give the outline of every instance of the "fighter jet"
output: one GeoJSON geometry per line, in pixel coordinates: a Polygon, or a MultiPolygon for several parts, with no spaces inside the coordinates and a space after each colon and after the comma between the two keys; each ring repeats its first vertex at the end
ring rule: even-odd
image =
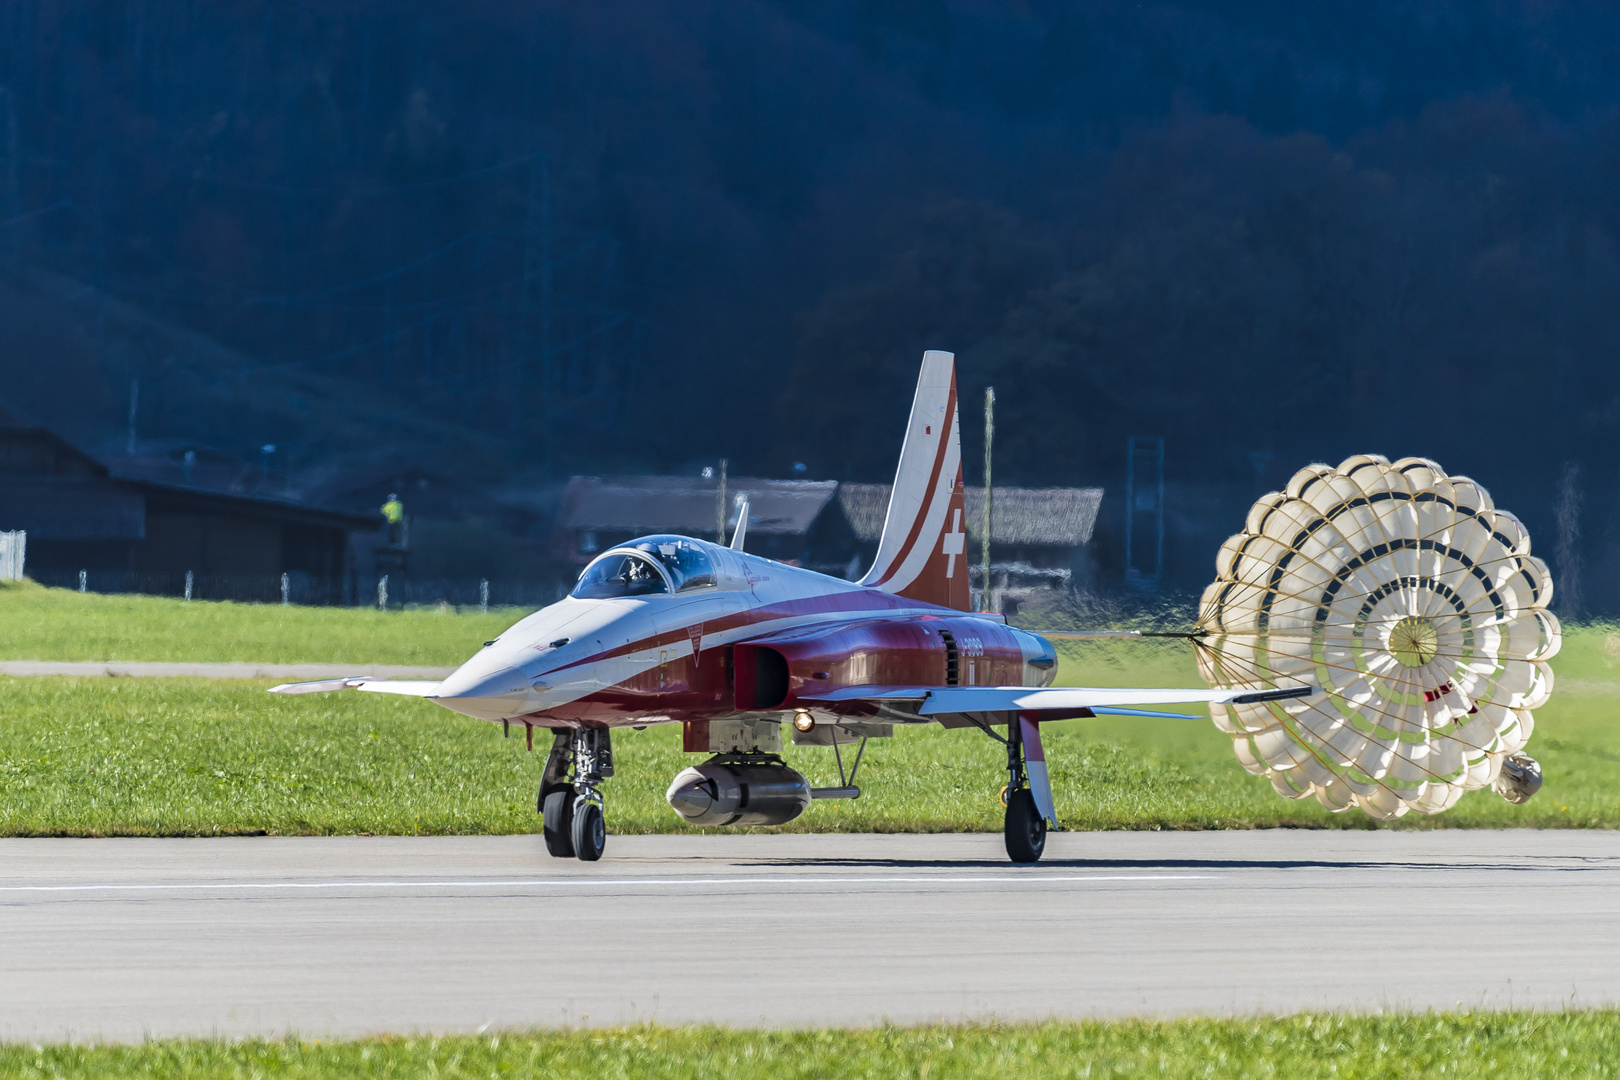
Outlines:
{"type": "Polygon", "coordinates": [[[602,782],[613,774],[612,729],[681,723],[684,751],[711,756],[675,776],[666,797],[678,816],[697,826],[772,826],[794,820],[817,798],[858,798],[855,781],[867,739],[891,737],[897,725],[932,724],[971,729],[1006,746],[1005,845],[1013,862],[1036,862],[1055,814],[1040,735],[1042,722],[1100,715],[1168,715],[1140,710],[1146,704],[1261,701],[1308,695],[1310,687],[1258,691],[1051,688],[1058,660],[1050,639],[1007,624],[1001,614],[971,611],[954,355],[925,352],[875,563],[859,581],[847,581],[744,552],[747,513],[740,514],[730,547],[680,535],[652,535],[612,548],[586,566],[569,596],[519,621],[441,682],[384,680],[361,676],[276,686],[272,692],[293,694],[345,689],[421,697],[470,717],[510,725],[555,732],[536,798],[549,854],[595,862],[606,848],[602,782]],[[780,757],[784,723],[795,744],[832,746],[839,765],[840,786],[815,789],[780,757]],[[848,775],[839,747],[858,743],[848,775]]]}

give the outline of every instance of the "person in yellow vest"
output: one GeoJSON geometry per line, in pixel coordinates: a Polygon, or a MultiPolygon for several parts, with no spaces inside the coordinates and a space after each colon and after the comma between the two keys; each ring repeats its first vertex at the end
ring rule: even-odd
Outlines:
{"type": "Polygon", "coordinates": [[[404,512],[403,505],[396,493],[390,493],[386,502],[381,508],[381,512],[387,522],[389,535],[389,543],[396,546],[403,544],[403,530],[404,512]]]}

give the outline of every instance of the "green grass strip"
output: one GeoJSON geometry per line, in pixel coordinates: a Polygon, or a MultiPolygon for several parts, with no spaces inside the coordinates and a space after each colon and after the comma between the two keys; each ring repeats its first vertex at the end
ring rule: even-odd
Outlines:
{"type": "Polygon", "coordinates": [[[456,666],[528,612],[524,609],[497,609],[481,615],[476,608],[439,610],[435,608],[382,612],[375,609],[196,601],[137,595],[103,595],[8,582],[0,584],[0,659],[71,661],[169,661],[285,663],[349,663],[456,666]]]}
{"type": "MultiPolygon", "coordinates": [[[[0,678],[0,836],[42,836],[297,834],[500,834],[538,831],[533,801],[548,742],[537,732],[535,753],[525,753],[521,728],[503,740],[500,725],[463,718],[426,701],[350,692],[292,697],[266,694],[262,684],[231,679],[0,678]]],[[[1145,721],[1115,718],[1055,723],[1043,734],[1060,821],[1070,829],[1118,829],[1299,827],[1372,828],[1376,824],[1361,813],[1332,815],[1312,800],[1280,800],[1266,779],[1247,775],[1233,758],[1230,741],[1206,720],[1145,721]]],[[[861,799],[818,802],[782,831],[930,832],[999,831],[1005,751],[977,731],[917,726],[871,744],[860,769],[861,799]]],[[[1395,827],[1620,826],[1620,758],[1610,697],[1573,695],[1546,710],[1533,745],[1547,776],[1542,793],[1522,807],[1511,806],[1489,792],[1473,792],[1444,816],[1402,818],[1395,827]]],[[[689,832],[663,799],[672,776],[699,758],[681,753],[679,727],[664,725],[614,732],[616,774],[606,785],[609,828],[616,833],[689,832]]],[[[830,748],[788,746],[783,756],[817,785],[837,778],[830,748]]]]}
{"type": "Polygon", "coordinates": [[[1299,1015],[1286,1018],[887,1027],[865,1029],[748,1032],[709,1027],[641,1027],[615,1030],[320,1042],[296,1040],[235,1042],[167,1040],[126,1047],[0,1046],[0,1075],[18,1078],[96,1077],[237,1078],[545,1077],[549,1080],[653,1077],[698,1080],[789,1080],[832,1077],[1005,1078],[1012,1076],[1108,1078],[1155,1077],[1391,1078],[1452,1076],[1513,1078],[1604,1077],[1620,1075],[1620,1013],[1594,1012],[1433,1014],[1381,1016],[1299,1015]]]}
{"type": "MultiPolygon", "coordinates": [[[[524,753],[521,736],[503,742],[499,726],[462,718],[425,701],[349,692],[291,697],[266,694],[261,681],[91,678],[0,678],[0,835],[440,834],[527,833],[539,828],[532,803],[547,742],[539,731],[535,754],[524,753]]],[[[56,634],[53,658],[453,663],[520,614],[467,615],[196,603],[141,597],[101,597],[28,586],[0,589],[0,657],[51,655],[41,643],[56,634]],[[76,647],[57,620],[85,637],[76,647]]],[[[1229,739],[1205,719],[1099,718],[1049,724],[1043,731],[1059,819],[1069,829],[1372,828],[1376,823],[1359,812],[1333,815],[1311,800],[1288,801],[1237,765],[1229,739]]],[[[1620,630],[1600,626],[1570,629],[1554,665],[1558,682],[1550,704],[1537,711],[1529,750],[1543,763],[1545,787],[1525,806],[1510,806],[1488,791],[1471,793],[1439,817],[1406,816],[1392,827],[1620,827],[1620,630]]],[[[1005,753],[978,731],[919,726],[873,742],[862,762],[860,800],[815,804],[786,831],[998,831],[1005,753]]],[[[617,774],[607,783],[609,829],[619,833],[687,832],[662,798],[672,775],[700,758],[681,754],[677,727],[615,732],[617,774]]],[[[1191,650],[1182,642],[1064,643],[1058,683],[1103,686],[1200,686],[1191,650]]],[[[784,756],[819,786],[836,782],[830,749],[788,746],[784,756]]]]}

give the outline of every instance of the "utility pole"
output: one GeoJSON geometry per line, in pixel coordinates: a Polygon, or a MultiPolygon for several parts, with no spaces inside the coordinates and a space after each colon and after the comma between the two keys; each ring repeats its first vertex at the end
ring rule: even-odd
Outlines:
{"type": "Polygon", "coordinates": [[[0,86],[0,157],[4,164],[0,172],[0,269],[11,274],[20,268],[21,230],[18,183],[18,146],[14,100],[11,90],[0,86]]]}
{"type": "Polygon", "coordinates": [[[1127,584],[1156,590],[1163,568],[1164,506],[1164,439],[1160,437],[1129,436],[1127,447],[1127,467],[1125,495],[1125,571],[1127,584]],[[1149,573],[1136,549],[1140,545],[1135,534],[1137,521],[1143,514],[1152,515],[1149,524],[1152,529],[1152,569],[1149,573]]]}
{"type": "Polygon", "coordinates": [[[991,549],[992,527],[992,452],[994,432],[994,409],[995,397],[993,387],[987,387],[985,393],[984,418],[985,431],[984,442],[984,489],[981,526],[981,576],[982,582],[981,611],[992,612],[991,597],[991,549]]]}
{"type": "MultiPolygon", "coordinates": [[[[609,327],[616,317],[613,311],[614,289],[614,277],[616,273],[619,243],[610,238],[605,241],[600,285],[602,318],[609,327]]],[[[614,379],[612,359],[613,334],[611,330],[601,334],[595,376],[596,389],[599,393],[605,383],[623,387],[624,379],[614,379]]],[[[609,419],[616,424],[619,416],[622,395],[626,389],[615,389],[606,402],[609,419]]]]}
{"type": "MultiPolygon", "coordinates": [[[[548,411],[556,391],[551,352],[553,271],[552,254],[552,197],[549,159],[542,157],[540,164],[541,208],[539,307],[539,355],[541,370],[540,380],[542,399],[548,411]]],[[[551,434],[554,424],[543,424],[547,468],[553,468],[554,445],[551,434]]]]}
{"type": "MultiPolygon", "coordinates": [[[[519,392],[514,403],[521,414],[525,407],[529,362],[537,362],[536,386],[539,392],[541,416],[556,413],[551,365],[552,307],[553,280],[551,182],[548,157],[537,152],[531,161],[523,251],[522,358],[517,369],[519,392]]],[[[553,455],[552,423],[543,419],[540,425],[542,460],[549,471],[554,466],[553,455]]]]}
{"type": "Polygon", "coordinates": [[[728,460],[722,457],[719,464],[719,480],[716,509],[717,515],[717,523],[716,542],[724,546],[727,542],[725,529],[726,521],[727,476],[728,460]]]}
{"type": "Polygon", "coordinates": [[[137,424],[139,397],[139,380],[132,378],[130,388],[126,452],[130,455],[134,455],[136,451],[137,439],[137,424]]]}
{"type": "Polygon", "coordinates": [[[266,444],[260,446],[261,460],[261,477],[260,488],[263,489],[268,484],[268,474],[270,458],[277,450],[276,444],[266,444]]]}

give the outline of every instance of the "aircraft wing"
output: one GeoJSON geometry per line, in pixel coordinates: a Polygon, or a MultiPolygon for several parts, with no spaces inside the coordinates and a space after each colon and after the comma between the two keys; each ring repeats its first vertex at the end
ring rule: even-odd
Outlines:
{"type": "Polygon", "coordinates": [[[349,688],[370,692],[420,697],[433,697],[441,685],[440,681],[389,680],[366,676],[349,677],[283,684],[270,688],[270,692],[286,694],[301,694],[339,690],[349,688]]]}
{"type": "Polygon", "coordinates": [[[983,714],[1006,714],[1010,739],[1014,722],[1020,734],[1029,789],[1039,813],[1047,821],[1057,821],[1040,729],[1041,722],[1103,715],[1192,718],[1182,714],[1142,710],[1138,706],[1152,704],[1201,703],[1245,704],[1301,698],[1319,691],[1316,686],[1258,689],[1214,690],[1065,687],[1061,688],[993,687],[856,686],[834,689],[819,695],[799,695],[798,701],[832,704],[862,702],[886,705],[951,726],[967,723],[984,726],[983,714]]]}
{"type": "Polygon", "coordinates": [[[1079,716],[1089,713],[1100,715],[1178,715],[1142,711],[1138,706],[1154,704],[1201,703],[1254,703],[1303,697],[1317,691],[1315,687],[1307,686],[1272,689],[1207,690],[1128,688],[1086,688],[869,686],[840,688],[820,695],[800,695],[800,700],[830,702],[870,701],[887,703],[916,702],[916,712],[924,717],[947,714],[1012,712],[1051,713],[1079,716]]]}

